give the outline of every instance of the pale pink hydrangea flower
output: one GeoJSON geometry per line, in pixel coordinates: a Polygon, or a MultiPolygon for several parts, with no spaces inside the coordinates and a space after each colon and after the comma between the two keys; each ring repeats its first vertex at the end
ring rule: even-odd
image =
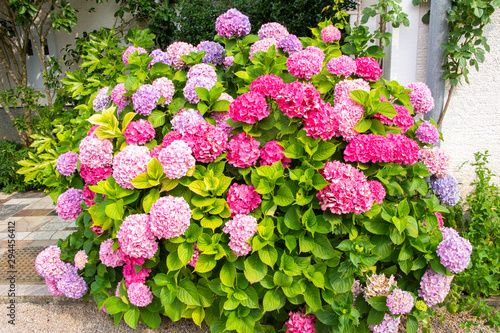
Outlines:
{"type": "Polygon", "coordinates": [[[341,31],[332,25],[329,25],[327,26],[321,30],[321,38],[323,42],[332,42],[339,41],[341,38],[341,31]]]}
{"type": "Polygon", "coordinates": [[[323,65],[323,61],[325,56],[322,50],[316,47],[312,46],[308,46],[305,50],[299,51],[291,54],[287,60],[287,68],[289,73],[299,78],[302,78],[306,80],[310,80],[312,76],[320,73],[323,65]]]}
{"type": "Polygon", "coordinates": [[[113,146],[110,140],[101,140],[94,136],[87,136],[81,140],[79,147],[80,149],[79,160],[80,158],[81,163],[91,168],[99,168],[108,167],[111,165],[113,158],[113,146]]]}
{"type": "Polygon", "coordinates": [[[289,320],[285,323],[287,327],[286,333],[312,333],[316,332],[315,328],[315,324],[316,316],[313,314],[305,314],[305,310],[301,309],[300,311],[296,312],[289,312],[289,320]]]}
{"type": "Polygon", "coordinates": [[[142,145],[154,139],[155,135],[155,131],[152,124],[148,121],[143,119],[138,119],[140,120],[130,122],[127,127],[123,133],[126,140],[126,145],[131,145],[135,144],[142,145]]]}
{"type": "Polygon", "coordinates": [[[414,305],[415,300],[413,296],[409,292],[398,289],[394,289],[391,294],[387,296],[386,304],[390,312],[395,315],[399,315],[409,313],[412,309],[414,305]]]}
{"type": "Polygon", "coordinates": [[[271,165],[279,161],[281,161],[284,167],[288,169],[290,162],[291,164],[291,159],[285,157],[283,152],[285,149],[276,141],[268,141],[260,151],[261,165],[271,165]]]}
{"type": "Polygon", "coordinates": [[[348,77],[353,74],[356,70],[356,64],[355,60],[345,55],[344,55],[334,58],[332,58],[326,65],[328,72],[334,75],[348,77]]]}
{"type": "Polygon", "coordinates": [[[267,52],[269,48],[273,45],[277,48],[278,41],[274,38],[265,38],[255,42],[251,47],[249,53],[249,59],[253,58],[255,53],[260,52],[260,51],[267,52]]]}
{"type": "Polygon", "coordinates": [[[188,127],[184,132],[182,139],[187,142],[193,151],[195,159],[203,163],[209,163],[213,161],[226,150],[228,137],[226,133],[221,129],[205,122],[188,127]]]}
{"type": "Polygon", "coordinates": [[[374,333],[398,333],[401,317],[394,318],[394,317],[387,313],[385,313],[384,318],[380,324],[376,325],[368,325],[368,328],[374,333]]]}
{"type": "Polygon", "coordinates": [[[198,76],[202,76],[207,78],[214,82],[217,81],[217,74],[214,67],[208,64],[203,63],[201,64],[196,64],[192,66],[189,70],[187,74],[187,78],[188,80],[194,77],[198,76]]]}
{"type": "Polygon", "coordinates": [[[81,250],[76,253],[74,259],[76,269],[77,268],[81,270],[82,269],[83,269],[88,262],[88,257],[84,250],[81,250]]]}
{"type": "Polygon", "coordinates": [[[174,85],[172,81],[165,77],[161,77],[156,79],[152,82],[152,86],[159,92],[160,96],[164,98],[164,102],[161,103],[161,106],[165,106],[169,105],[172,101],[175,90],[174,85]]]}
{"type": "Polygon", "coordinates": [[[152,302],[153,298],[153,294],[151,292],[149,287],[142,283],[133,283],[128,287],[127,292],[130,303],[136,306],[140,307],[144,307],[148,305],[152,302]]]}
{"type": "Polygon", "coordinates": [[[350,97],[350,92],[357,90],[363,90],[369,93],[370,89],[369,83],[361,79],[356,79],[352,80],[345,80],[341,81],[335,86],[334,99],[335,104],[343,102],[354,102],[350,97]]]}
{"type": "Polygon", "coordinates": [[[131,101],[131,100],[130,96],[124,96],[124,94],[128,92],[125,88],[125,84],[123,83],[118,83],[113,89],[111,93],[111,98],[114,103],[115,103],[119,110],[123,110],[131,101]]]}
{"type": "Polygon", "coordinates": [[[178,179],[186,175],[189,169],[190,169],[194,166],[196,161],[192,154],[192,150],[187,143],[181,140],[175,140],[169,145],[161,150],[158,156],[158,161],[162,164],[165,173],[168,178],[173,179],[178,179]]]}
{"type": "Polygon", "coordinates": [[[108,239],[100,244],[99,257],[102,263],[106,266],[115,268],[121,266],[126,263],[125,262],[120,253],[120,250],[113,250],[112,247],[114,243],[113,239],[108,239]]]}
{"type": "Polygon", "coordinates": [[[65,294],[63,293],[57,289],[57,285],[58,279],[57,280],[53,279],[47,279],[46,277],[45,281],[48,291],[54,296],[62,296],[65,294]]]}
{"type": "Polygon", "coordinates": [[[343,140],[350,141],[360,134],[354,129],[361,119],[363,115],[365,110],[363,106],[350,100],[345,100],[335,104],[332,111],[332,118],[338,121],[338,125],[334,133],[334,136],[339,137],[343,137],[343,140]]]}
{"type": "Polygon", "coordinates": [[[370,57],[355,58],[356,66],[356,74],[362,77],[366,80],[373,81],[378,81],[382,73],[380,66],[376,60],[370,57]]]}
{"type": "Polygon", "coordinates": [[[183,91],[184,96],[188,102],[193,103],[197,103],[201,100],[198,95],[195,88],[201,87],[206,89],[210,91],[215,84],[215,81],[205,76],[195,76],[189,79],[188,79],[184,88],[183,91]]]}
{"type": "Polygon", "coordinates": [[[441,148],[437,147],[433,148],[425,147],[419,151],[419,160],[425,164],[429,172],[437,178],[441,178],[446,176],[448,172],[449,162],[450,158],[441,148]]]}
{"type": "Polygon", "coordinates": [[[181,56],[186,55],[190,55],[191,52],[197,52],[197,48],[191,44],[184,42],[175,42],[168,46],[166,52],[172,60],[173,65],[176,70],[180,70],[185,69],[187,65],[181,58],[181,56]]]}
{"type": "Polygon", "coordinates": [[[397,287],[397,283],[393,274],[389,279],[383,273],[379,275],[375,274],[367,277],[366,286],[364,289],[364,298],[367,300],[375,296],[385,296],[389,295],[391,287],[393,286],[397,287]]]}
{"type": "Polygon", "coordinates": [[[438,142],[440,137],[439,131],[438,131],[437,127],[433,125],[428,122],[423,122],[423,123],[419,125],[415,132],[415,136],[417,139],[423,143],[430,144],[434,144],[438,142]]]}
{"type": "Polygon", "coordinates": [[[67,267],[64,262],[60,260],[61,250],[56,246],[49,246],[37,255],[35,262],[35,268],[38,274],[46,279],[58,280],[67,270],[67,267]]]}
{"type": "Polygon", "coordinates": [[[128,59],[129,61],[129,55],[130,55],[136,51],[139,53],[137,54],[147,53],[147,52],[144,48],[140,47],[129,46],[125,51],[122,56],[122,61],[127,65],[129,65],[128,59]]]}
{"type": "Polygon", "coordinates": [[[77,153],[74,153],[70,151],[67,152],[62,154],[58,157],[56,164],[56,170],[62,175],[68,177],[72,175],[76,170],[79,157],[77,153]]]}
{"type": "Polygon", "coordinates": [[[227,195],[227,202],[229,207],[231,211],[231,217],[240,214],[248,214],[259,206],[262,201],[261,196],[257,193],[252,185],[244,185],[234,184],[229,187],[227,195]]]}
{"type": "Polygon", "coordinates": [[[270,23],[263,24],[259,30],[258,32],[258,36],[261,40],[267,38],[273,38],[279,42],[281,39],[289,34],[288,30],[284,26],[279,23],[275,22],[268,22],[270,23]]]}
{"type": "Polygon", "coordinates": [[[187,230],[190,224],[191,216],[191,210],[188,204],[184,198],[180,197],[166,196],[159,199],[153,204],[150,213],[150,224],[153,235],[159,238],[171,239],[181,235],[187,230]]]}
{"type": "Polygon", "coordinates": [[[76,220],[83,211],[83,209],[80,204],[84,201],[83,190],[78,189],[70,188],[58,197],[56,207],[56,211],[59,217],[65,220],[76,220]]]}
{"type": "Polygon", "coordinates": [[[171,121],[172,126],[172,130],[179,132],[181,134],[183,134],[185,129],[193,125],[200,123],[205,123],[206,121],[198,110],[181,108],[172,118],[171,121]]]}
{"type": "Polygon", "coordinates": [[[144,146],[140,146],[130,145],[132,146],[127,146],[115,156],[113,164],[113,177],[120,186],[126,189],[135,189],[131,182],[139,174],[147,172],[147,165],[152,159],[148,148],[144,146]]]}
{"type": "Polygon", "coordinates": [[[228,9],[229,10],[217,17],[215,27],[216,31],[219,36],[228,38],[245,36],[249,34],[251,29],[251,25],[248,16],[243,14],[235,8],[228,9]]]}
{"type": "Polygon", "coordinates": [[[225,70],[226,69],[232,66],[234,62],[234,56],[227,56],[224,58],[223,65],[225,66],[225,70]]]}
{"type": "Polygon", "coordinates": [[[236,137],[231,140],[228,145],[228,152],[227,159],[230,164],[236,167],[241,168],[245,168],[250,167],[255,165],[260,155],[259,148],[260,144],[257,140],[245,133],[239,133],[236,137]]]}
{"type": "Polygon", "coordinates": [[[421,82],[413,82],[405,86],[405,89],[409,89],[414,90],[409,93],[410,98],[410,102],[414,109],[415,114],[427,113],[434,108],[434,100],[432,94],[430,90],[426,84],[421,82]]]}
{"type": "Polygon", "coordinates": [[[128,256],[135,258],[144,258],[149,259],[153,257],[158,249],[158,245],[154,236],[150,228],[150,217],[146,214],[133,214],[126,217],[122,223],[116,235],[122,251],[128,256]]]}
{"type": "Polygon", "coordinates": [[[251,252],[251,247],[248,241],[257,231],[257,221],[254,217],[247,215],[239,214],[234,216],[232,220],[227,221],[223,229],[223,232],[229,234],[230,241],[228,244],[232,251],[238,256],[244,256],[251,252]]]}

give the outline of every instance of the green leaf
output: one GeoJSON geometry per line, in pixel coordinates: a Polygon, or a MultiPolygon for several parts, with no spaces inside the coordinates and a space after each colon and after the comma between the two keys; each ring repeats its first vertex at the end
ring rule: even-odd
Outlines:
{"type": "Polygon", "coordinates": [[[292,192],[286,185],[282,185],[278,190],[276,195],[273,198],[274,203],[279,206],[287,206],[293,203],[294,199],[293,193],[292,192]]]}
{"type": "Polygon", "coordinates": [[[106,205],[105,208],[106,215],[111,218],[117,220],[122,220],[123,218],[124,212],[123,203],[123,199],[121,199],[116,202],[106,205]]]}
{"type": "Polygon", "coordinates": [[[158,328],[161,323],[161,317],[159,313],[160,312],[152,312],[146,309],[142,309],[141,313],[141,317],[142,319],[146,325],[155,329],[159,329],[158,328]]]}
{"type": "Polygon", "coordinates": [[[276,249],[269,245],[267,245],[261,249],[258,250],[259,257],[264,263],[272,268],[276,262],[278,258],[278,254],[276,249]]]}
{"type": "Polygon", "coordinates": [[[208,90],[206,88],[202,87],[195,87],[195,90],[197,94],[200,99],[206,101],[210,101],[210,94],[208,90]]]}
{"type": "Polygon", "coordinates": [[[124,319],[127,324],[135,330],[139,319],[140,314],[140,310],[136,307],[135,306],[131,308],[124,314],[124,319]]]}
{"type": "Polygon", "coordinates": [[[191,259],[193,255],[193,246],[191,243],[183,242],[185,243],[180,243],[177,249],[178,256],[183,265],[187,265],[187,264],[191,259]]]}
{"type": "Polygon", "coordinates": [[[313,233],[316,231],[317,227],[317,220],[313,210],[312,209],[312,205],[304,214],[302,218],[302,225],[306,227],[306,231],[307,230],[313,233]]]}
{"type": "MultiPolygon", "coordinates": [[[[398,205],[398,215],[400,219],[406,217],[410,212],[410,208],[408,204],[407,200],[402,200],[398,205]]],[[[399,228],[398,229],[399,231],[399,228]]]]}
{"type": "Polygon", "coordinates": [[[220,217],[211,215],[213,216],[205,216],[201,221],[201,226],[204,228],[209,228],[213,230],[214,232],[214,230],[222,225],[223,221],[220,217]]]}
{"type": "Polygon", "coordinates": [[[318,161],[322,161],[327,159],[331,157],[335,152],[338,145],[332,143],[327,141],[322,141],[318,144],[318,148],[317,150],[312,157],[313,160],[318,161]]]}
{"type": "Polygon", "coordinates": [[[185,266],[179,258],[178,253],[176,252],[171,252],[167,257],[167,268],[171,271],[179,270],[181,268],[185,266]]]}
{"type": "Polygon", "coordinates": [[[214,112],[221,112],[228,111],[231,103],[229,101],[225,100],[221,100],[217,101],[212,105],[211,110],[214,112]]]}
{"type": "Polygon", "coordinates": [[[318,288],[312,285],[308,284],[306,286],[306,290],[304,294],[304,299],[307,305],[310,306],[313,311],[316,311],[322,309],[322,305],[320,293],[318,288]]]}
{"type": "Polygon", "coordinates": [[[152,205],[158,200],[160,196],[160,191],[156,188],[152,188],[148,193],[143,199],[142,202],[142,206],[144,210],[144,211],[147,215],[151,209],[152,205]]]}
{"type": "Polygon", "coordinates": [[[358,123],[354,128],[355,131],[359,133],[363,133],[369,130],[372,125],[372,120],[370,119],[361,119],[358,123]]]}
{"type": "Polygon", "coordinates": [[[415,333],[418,331],[419,325],[418,321],[414,316],[410,315],[408,315],[407,318],[406,327],[407,333],[415,333]]]}
{"type": "Polygon", "coordinates": [[[363,90],[355,90],[350,92],[350,97],[356,102],[364,106],[366,106],[368,102],[370,95],[369,97],[369,93],[363,90]]]}
{"type": "Polygon", "coordinates": [[[293,281],[293,277],[287,275],[280,271],[276,271],[273,277],[273,281],[276,286],[285,287],[289,287],[292,285],[293,281]]]}
{"type": "Polygon", "coordinates": [[[150,179],[147,173],[143,173],[136,176],[136,177],[131,180],[131,184],[137,189],[143,189],[150,188],[153,186],[149,183],[149,179],[150,179]]]}
{"type": "Polygon", "coordinates": [[[396,110],[395,109],[395,108],[391,103],[387,101],[382,101],[384,102],[380,102],[374,111],[377,113],[379,113],[389,118],[392,118],[398,115],[396,110]]]}
{"type": "Polygon", "coordinates": [[[250,283],[258,282],[263,279],[266,274],[268,270],[267,265],[262,262],[259,257],[255,252],[245,260],[244,265],[245,268],[244,273],[245,276],[250,283]]]}
{"type": "Polygon", "coordinates": [[[196,263],[195,271],[199,272],[200,273],[204,273],[209,272],[215,268],[216,264],[215,255],[211,255],[201,254],[197,262],[196,263]]]}
{"type": "Polygon", "coordinates": [[[367,300],[367,301],[375,310],[379,311],[383,311],[385,312],[389,310],[386,304],[387,302],[387,296],[374,296],[367,300]]]}
{"type": "Polygon", "coordinates": [[[188,186],[188,188],[193,192],[204,197],[208,196],[210,194],[209,193],[206,188],[205,182],[201,180],[198,180],[191,182],[188,186]]]}
{"type": "Polygon", "coordinates": [[[263,308],[265,312],[277,310],[280,306],[281,300],[278,291],[278,289],[271,289],[273,290],[268,290],[264,296],[263,301],[263,308]]]}
{"type": "Polygon", "coordinates": [[[125,304],[119,297],[112,296],[105,301],[106,310],[107,310],[110,315],[115,314],[121,312],[127,311],[129,309],[129,305],[125,304]]]}
{"type": "Polygon", "coordinates": [[[378,311],[372,308],[369,313],[367,321],[368,326],[369,325],[377,325],[381,323],[385,315],[385,312],[381,311],[378,311]]]}
{"type": "Polygon", "coordinates": [[[223,284],[229,287],[234,287],[234,282],[236,278],[236,269],[232,263],[228,262],[226,262],[223,266],[220,272],[220,279],[222,283],[223,284]]]}
{"type": "MultiPolygon", "coordinates": [[[[166,121],[166,115],[165,113],[161,111],[155,110],[148,116],[148,121],[152,124],[155,129],[164,125],[166,121]]],[[[130,113],[127,114],[127,115],[128,116],[130,113]]]]}
{"type": "Polygon", "coordinates": [[[180,281],[179,285],[178,294],[177,296],[180,301],[187,305],[192,306],[201,306],[200,299],[199,301],[198,291],[196,287],[192,281],[188,279],[185,279],[180,281]]]}
{"type": "Polygon", "coordinates": [[[352,286],[354,282],[354,277],[352,276],[344,277],[342,276],[343,272],[337,272],[330,276],[330,282],[334,291],[340,294],[340,293],[344,293],[350,291],[352,286]]]}
{"type": "Polygon", "coordinates": [[[163,167],[159,161],[155,158],[154,158],[148,163],[147,170],[148,176],[152,179],[158,180],[164,175],[164,171],[163,167]]]}

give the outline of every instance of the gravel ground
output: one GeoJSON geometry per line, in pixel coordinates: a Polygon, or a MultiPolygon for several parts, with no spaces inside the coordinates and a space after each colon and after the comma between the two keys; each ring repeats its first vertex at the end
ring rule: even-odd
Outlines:
{"type": "MultiPolygon", "coordinates": [[[[5,310],[2,311],[0,326],[0,332],[11,332],[16,333],[35,332],[68,333],[77,332],[94,333],[107,332],[139,332],[152,333],[156,331],[147,328],[139,323],[137,330],[133,330],[122,321],[117,328],[108,316],[96,308],[95,303],[86,301],[59,300],[55,301],[16,303],[16,326],[9,325],[5,316],[5,310]]],[[[464,313],[450,315],[443,310],[442,314],[446,320],[441,323],[438,318],[433,318],[433,332],[454,333],[467,332],[460,327],[460,323],[473,318],[464,313]]],[[[200,328],[190,321],[184,319],[173,324],[168,318],[164,318],[157,332],[168,333],[209,333],[208,327],[204,326],[200,328]]],[[[483,332],[495,332],[488,328],[481,325],[471,328],[470,332],[476,333],[483,332]]],[[[5,309],[6,304],[0,302],[1,307],[5,309]]],[[[401,325],[400,332],[405,332],[401,325]]]]}

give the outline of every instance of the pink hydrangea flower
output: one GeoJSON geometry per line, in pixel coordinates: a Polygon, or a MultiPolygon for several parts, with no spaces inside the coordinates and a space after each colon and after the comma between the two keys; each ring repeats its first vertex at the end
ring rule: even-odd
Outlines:
{"type": "Polygon", "coordinates": [[[168,46],[166,52],[172,60],[173,65],[176,70],[180,70],[185,69],[187,65],[181,58],[181,56],[186,55],[190,55],[191,52],[197,52],[197,49],[191,44],[184,42],[175,42],[168,46]]]}
{"type": "MultiPolygon", "coordinates": [[[[414,120],[406,107],[401,105],[393,104],[397,113],[397,115],[391,118],[389,118],[381,114],[375,114],[373,118],[380,120],[383,124],[395,126],[399,127],[403,133],[405,132],[414,125],[414,120]]],[[[387,101],[387,99],[382,96],[381,101],[387,101]]]]}
{"type": "Polygon", "coordinates": [[[252,185],[244,185],[234,184],[229,187],[227,195],[227,202],[229,207],[231,211],[231,217],[240,214],[248,214],[259,206],[261,202],[261,196],[257,193],[252,185]]]}
{"type": "Polygon", "coordinates": [[[158,158],[164,169],[166,176],[171,179],[177,179],[182,177],[186,175],[187,171],[194,166],[196,161],[192,154],[192,150],[187,143],[181,140],[174,140],[168,147],[161,149],[158,158]]]}
{"type": "Polygon", "coordinates": [[[164,102],[161,103],[161,106],[165,106],[169,105],[172,101],[175,90],[174,85],[172,81],[165,77],[161,77],[156,79],[152,82],[152,86],[159,92],[160,96],[164,98],[164,102]]]}
{"type": "Polygon", "coordinates": [[[95,204],[97,203],[93,201],[95,197],[95,193],[93,191],[92,192],[88,186],[84,186],[83,195],[85,203],[89,207],[95,204]]]}
{"type": "Polygon", "coordinates": [[[79,157],[77,153],[74,153],[70,151],[60,155],[57,160],[56,165],[56,170],[62,175],[68,177],[70,176],[76,171],[78,159],[79,157]]]}
{"type": "Polygon", "coordinates": [[[284,167],[288,169],[291,159],[285,157],[283,153],[285,149],[276,141],[268,141],[260,151],[261,165],[271,165],[279,161],[281,161],[284,167]]]}
{"type": "Polygon", "coordinates": [[[409,292],[399,289],[395,289],[391,294],[387,296],[386,304],[392,314],[397,315],[409,313],[412,309],[415,301],[413,296],[409,292]]]}
{"type": "Polygon", "coordinates": [[[302,78],[306,80],[310,80],[312,76],[320,73],[323,65],[323,61],[325,56],[322,50],[318,48],[312,46],[308,46],[305,50],[299,51],[291,54],[287,60],[287,68],[289,73],[299,78],[302,78]]]}
{"type": "Polygon", "coordinates": [[[113,146],[110,140],[101,140],[96,137],[92,136],[87,136],[81,140],[79,147],[80,149],[80,156],[79,156],[81,163],[91,168],[102,168],[110,166],[112,162],[113,158],[113,146]]]}
{"type": "Polygon", "coordinates": [[[200,87],[207,88],[205,89],[210,90],[215,85],[215,81],[207,77],[203,76],[195,76],[189,79],[188,79],[184,88],[183,91],[184,96],[188,102],[193,103],[197,103],[201,100],[197,94],[195,88],[200,87]]]}
{"type": "Polygon", "coordinates": [[[234,62],[234,56],[228,56],[224,58],[223,65],[225,66],[225,70],[226,69],[232,66],[234,62]]]}
{"type": "Polygon", "coordinates": [[[434,144],[438,142],[440,137],[439,132],[436,126],[433,125],[428,122],[424,122],[416,129],[415,133],[415,137],[420,141],[423,143],[432,144],[434,144]]]}
{"type": "Polygon", "coordinates": [[[251,29],[251,25],[248,16],[243,14],[235,8],[228,9],[229,10],[217,17],[215,27],[216,31],[219,36],[228,38],[245,36],[249,34],[251,29]]]}
{"type": "Polygon", "coordinates": [[[126,144],[130,145],[137,144],[141,145],[152,140],[155,136],[155,132],[154,128],[150,122],[143,119],[138,119],[140,120],[130,122],[124,132],[124,136],[126,140],[126,144]]]}
{"type": "Polygon", "coordinates": [[[177,140],[181,140],[182,138],[182,134],[176,131],[170,131],[172,132],[168,132],[164,137],[161,146],[161,148],[165,148],[167,147],[173,142],[177,140]]]}
{"type": "Polygon", "coordinates": [[[232,251],[238,256],[244,256],[251,252],[251,247],[248,241],[257,231],[257,221],[254,217],[247,215],[239,214],[234,216],[232,220],[227,221],[223,229],[223,232],[229,234],[230,241],[228,244],[232,251]]]}
{"type": "Polygon", "coordinates": [[[208,64],[203,63],[201,64],[196,64],[192,66],[189,70],[187,74],[187,78],[188,80],[194,77],[198,76],[202,76],[207,78],[214,82],[218,81],[217,80],[217,74],[214,67],[208,64]]]}
{"type": "Polygon", "coordinates": [[[380,324],[376,325],[368,325],[368,327],[372,333],[398,333],[401,317],[394,318],[394,317],[387,313],[385,313],[384,318],[380,324]]]}
{"type": "Polygon", "coordinates": [[[285,323],[287,327],[286,333],[312,333],[316,332],[315,328],[315,324],[316,316],[313,314],[305,314],[305,310],[301,309],[300,311],[296,312],[289,312],[289,320],[285,323]]]}
{"type": "Polygon", "coordinates": [[[169,66],[172,65],[172,61],[167,53],[159,49],[154,49],[148,56],[153,58],[148,65],[148,68],[150,71],[154,64],[158,63],[162,63],[169,66]]]}
{"type": "Polygon", "coordinates": [[[426,84],[421,82],[413,82],[405,86],[405,89],[410,89],[413,91],[409,93],[410,98],[410,102],[414,109],[415,114],[427,113],[434,108],[434,100],[432,94],[430,90],[426,84]]]}
{"type": "Polygon", "coordinates": [[[191,210],[188,203],[181,197],[166,196],[159,199],[153,204],[150,213],[151,218],[150,223],[153,235],[159,238],[171,239],[181,235],[186,231],[190,224],[191,214],[191,210]]]}
{"type": "Polygon", "coordinates": [[[342,55],[342,56],[331,59],[326,65],[327,69],[330,73],[334,75],[348,77],[356,72],[356,63],[353,59],[346,55],[342,55]]]}
{"type": "Polygon", "coordinates": [[[365,110],[363,106],[357,103],[355,103],[349,100],[346,100],[335,104],[332,110],[332,115],[331,117],[338,121],[338,125],[334,133],[334,136],[339,137],[343,137],[345,141],[350,141],[360,134],[354,129],[361,119],[363,115],[365,110]]]}
{"type": "Polygon", "coordinates": [[[65,220],[76,220],[83,211],[83,209],[80,204],[84,201],[83,195],[83,191],[78,189],[70,188],[60,195],[57,200],[56,209],[58,216],[65,220]]]}
{"type": "Polygon", "coordinates": [[[423,298],[425,303],[429,306],[433,306],[437,304],[442,303],[448,294],[450,290],[451,282],[454,276],[446,276],[435,272],[429,267],[422,277],[420,283],[420,289],[418,292],[419,297],[423,298]]]}
{"type": "Polygon", "coordinates": [[[145,214],[134,214],[126,217],[116,235],[122,251],[127,255],[134,258],[144,258],[149,259],[153,257],[158,249],[158,245],[154,236],[150,228],[150,217],[145,214]]]}
{"type": "Polygon", "coordinates": [[[147,52],[144,48],[140,47],[129,46],[125,51],[122,56],[122,61],[127,65],[129,65],[128,59],[129,61],[129,55],[130,55],[136,51],[139,53],[137,54],[147,53],[147,52]]]}
{"type": "Polygon", "coordinates": [[[304,129],[306,132],[307,136],[312,137],[316,139],[329,140],[338,133],[339,125],[338,119],[335,113],[335,109],[328,103],[325,102],[319,98],[318,103],[314,104],[314,107],[306,112],[303,119],[304,129]]]}
{"type": "Polygon", "coordinates": [[[440,258],[440,263],[453,273],[459,273],[466,269],[470,263],[472,248],[470,241],[460,236],[457,231],[451,228],[443,227],[441,229],[443,236],[443,240],[437,247],[436,253],[440,258]]]}
{"type": "Polygon", "coordinates": [[[269,48],[273,45],[277,48],[278,41],[276,39],[272,38],[265,38],[255,42],[251,47],[249,53],[249,59],[253,58],[255,53],[262,51],[263,52],[267,52],[269,48]]]}
{"type": "Polygon", "coordinates": [[[304,85],[297,81],[289,84],[284,84],[278,95],[276,99],[278,106],[284,114],[290,117],[302,117],[306,111],[303,106],[304,101],[305,97],[305,92],[304,85]]]}
{"type": "Polygon", "coordinates": [[[433,175],[438,178],[444,177],[447,175],[448,171],[450,157],[447,155],[445,153],[441,148],[437,147],[433,148],[425,147],[419,151],[419,160],[424,163],[427,167],[428,171],[433,175]]]}
{"type": "Polygon", "coordinates": [[[332,42],[339,41],[341,38],[341,31],[332,25],[329,25],[327,26],[321,30],[321,38],[323,42],[332,42]]]}
{"type": "Polygon", "coordinates": [[[267,38],[273,38],[279,42],[282,38],[288,35],[289,35],[288,30],[284,26],[279,23],[275,22],[268,22],[270,23],[263,24],[259,30],[258,32],[258,36],[261,40],[267,38]]]}
{"type": "Polygon", "coordinates": [[[154,109],[155,109],[160,98],[160,94],[158,90],[152,85],[148,84],[143,84],[132,96],[132,100],[134,109],[137,113],[141,115],[146,116],[150,115],[154,109]]]}
{"type": "Polygon", "coordinates": [[[106,179],[110,176],[112,172],[112,168],[110,166],[94,168],[91,168],[83,164],[81,164],[79,172],[80,176],[84,179],[85,184],[91,185],[95,185],[100,181],[106,179]]]}
{"type": "Polygon", "coordinates": [[[35,268],[38,274],[46,279],[57,280],[67,271],[67,267],[64,262],[60,260],[61,250],[56,246],[49,246],[37,255],[35,262],[35,268]]]}
{"type": "Polygon", "coordinates": [[[444,222],[442,216],[440,212],[434,212],[433,214],[438,218],[439,228],[443,228],[444,226],[444,222]]]}
{"type": "Polygon", "coordinates": [[[219,65],[223,64],[225,54],[225,50],[223,46],[219,43],[211,41],[201,41],[197,46],[197,51],[206,51],[205,55],[203,59],[203,63],[210,63],[214,65],[219,65]]]}
{"type": "Polygon", "coordinates": [[[356,66],[356,75],[362,76],[365,80],[374,81],[378,81],[382,73],[380,66],[376,60],[370,57],[355,58],[356,66]]]}
{"type": "Polygon", "coordinates": [[[195,159],[203,163],[208,163],[213,161],[222,153],[226,150],[228,137],[226,133],[223,130],[205,122],[204,123],[200,123],[191,126],[186,129],[183,134],[183,140],[187,142],[190,146],[192,148],[195,159]]]}
{"type": "Polygon", "coordinates": [[[144,307],[148,305],[152,302],[153,298],[153,294],[151,292],[149,287],[142,283],[133,283],[128,287],[127,292],[130,303],[136,306],[140,307],[144,307]]]}
{"type": "Polygon", "coordinates": [[[193,245],[193,254],[191,259],[188,263],[188,265],[193,266],[191,267],[196,267],[196,263],[199,258],[199,257],[201,253],[202,252],[198,249],[196,241],[193,245]]]}
{"type": "Polygon", "coordinates": [[[131,182],[139,174],[147,172],[147,165],[152,159],[148,148],[144,146],[140,146],[130,145],[132,146],[127,146],[115,156],[113,164],[113,177],[120,186],[126,189],[135,189],[131,182]]]}
{"type": "Polygon", "coordinates": [[[89,229],[91,230],[98,236],[102,235],[104,232],[103,230],[102,232],[102,227],[98,226],[91,226],[89,229]]]}
{"type": "Polygon", "coordinates": [[[384,199],[386,195],[386,192],[382,184],[378,181],[368,181],[369,186],[371,191],[374,198],[374,202],[376,202],[380,204],[382,204],[384,199]]]}
{"type": "Polygon", "coordinates": [[[76,253],[74,258],[75,266],[78,269],[83,269],[88,262],[88,257],[84,250],[81,250],[76,253]]]}
{"type": "MultiPolygon", "coordinates": [[[[136,272],[134,263],[126,263],[123,268],[123,275],[125,280],[125,284],[127,288],[133,283],[140,283],[144,284],[151,271],[151,269],[142,266],[140,272],[136,272]]],[[[119,288],[116,289],[119,291],[119,288]]]]}
{"type": "Polygon", "coordinates": [[[46,277],[45,281],[48,291],[54,296],[62,296],[65,294],[63,293],[57,289],[57,285],[58,279],[57,280],[53,279],[47,279],[46,277]]]}
{"type": "Polygon", "coordinates": [[[269,97],[276,99],[278,95],[283,87],[283,79],[273,74],[270,74],[261,76],[256,79],[251,83],[250,90],[257,92],[264,96],[269,97]]]}
{"type": "Polygon", "coordinates": [[[125,84],[123,83],[118,83],[113,89],[111,93],[111,98],[118,108],[118,109],[122,110],[129,104],[131,100],[130,96],[124,96],[124,94],[128,92],[125,88],[125,84]]]}
{"type": "Polygon", "coordinates": [[[181,134],[183,134],[185,129],[193,125],[200,123],[205,123],[206,121],[198,110],[192,109],[187,109],[182,108],[172,117],[171,122],[172,126],[172,130],[179,132],[181,134]]]}
{"type": "Polygon", "coordinates": [[[350,92],[356,90],[363,90],[369,93],[370,89],[369,83],[361,79],[356,79],[352,80],[345,80],[341,81],[335,86],[334,99],[335,104],[343,102],[350,102],[355,103],[350,97],[350,92]]]}
{"type": "Polygon", "coordinates": [[[257,140],[245,133],[239,133],[236,137],[231,140],[228,145],[228,152],[227,159],[230,164],[236,167],[241,168],[245,168],[253,166],[256,164],[260,154],[259,149],[260,144],[257,140]]]}
{"type": "Polygon", "coordinates": [[[100,244],[99,257],[100,261],[106,266],[114,268],[117,267],[122,266],[125,262],[120,253],[120,250],[113,250],[112,247],[114,243],[113,239],[108,239],[100,244]]]}

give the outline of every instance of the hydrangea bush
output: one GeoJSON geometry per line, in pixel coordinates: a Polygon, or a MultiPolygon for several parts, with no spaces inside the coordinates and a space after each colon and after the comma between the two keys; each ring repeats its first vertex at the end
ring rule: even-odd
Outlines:
{"type": "Polygon", "coordinates": [[[417,82],[406,86],[382,79],[378,63],[370,57],[350,58],[340,52],[339,35],[330,22],[321,23],[314,39],[289,35],[286,28],[274,21],[261,27],[257,35],[248,35],[251,23],[243,13],[233,9],[217,18],[215,39],[196,46],[177,41],[165,50],[148,50],[144,43],[129,47],[123,54],[123,72],[89,103],[96,112],[87,121],[94,126],[71,153],[63,151],[56,165],[60,182],[52,181],[59,215],[65,219],[76,219],[79,230],[40,254],[35,265],[54,295],[91,298],[118,323],[123,319],[134,329],[139,321],[157,329],[163,314],[171,319],[190,318],[200,326],[204,320],[213,332],[397,332],[405,315],[407,332],[417,332],[419,322],[428,323],[432,306],[444,301],[454,274],[467,268],[472,248],[454,229],[442,228],[441,213],[448,213],[446,206],[455,203],[456,184],[447,173],[448,157],[438,148],[432,146],[440,135],[432,122],[414,121],[414,114],[428,112],[434,103],[427,87],[417,82]],[[426,176],[432,176],[432,188],[427,184],[426,176]]]}

